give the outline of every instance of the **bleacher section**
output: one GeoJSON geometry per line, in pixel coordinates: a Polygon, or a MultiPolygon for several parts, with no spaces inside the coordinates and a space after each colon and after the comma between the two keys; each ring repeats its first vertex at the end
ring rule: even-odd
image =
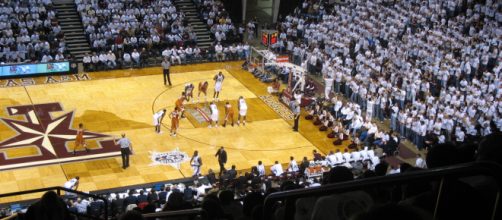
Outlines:
{"type": "Polygon", "coordinates": [[[208,49],[212,45],[213,41],[210,37],[210,33],[207,27],[199,17],[196,8],[194,4],[191,0],[175,0],[174,3],[178,9],[184,13],[186,17],[187,21],[195,33],[197,37],[197,44],[202,50],[208,49]]]}
{"type": "Polygon", "coordinates": [[[55,0],[53,5],[56,11],[56,15],[60,23],[62,31],[65,33],[65,41],[67,45],[69,52],[74,58],[76,62],[81,62],[84,55],[91,52],[89,45],[84,33],[84,29],[80,18],[73,0],[55,0]]]}
{"type": "Polygon", "coordinates": [[[37,1],[3,1],[3,3],[0,7],[0,62],[5,63],[42,62],[60,61],[68,58],[68,54],[65,38],[65,34],[56,16],[56,11],[51,0],[37,1]]]}

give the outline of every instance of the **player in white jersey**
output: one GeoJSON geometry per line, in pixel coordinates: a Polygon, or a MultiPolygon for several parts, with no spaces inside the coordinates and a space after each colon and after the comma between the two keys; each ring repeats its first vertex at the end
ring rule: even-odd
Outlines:
{"type": "Polygon", "coordinates": [[[247,108],[248,110],[247,105],[245,99],[241,96],[240,95],[238,102],[238,109],[239,113],[237,123],[238,127],[240,124],[241,118],[241,116],[243,120],[242,121],[243,125],[247,124],[246,123],[246,122],[247,108]]]}
{"type": "Polygon", "coordinates": [[[166,111],[166,109],[163,109],[159,111],[155,113],[154,112],[153,119],[153,123],[155,127],[155,132],[159,134],[163,132],[161,132],[161,127],[162,121],[165,115],[166,111]]]}
{"type": "Polygon", "coordinates": [[[192,165],[193,173],[192,177],[198,177],[200,174],[200,168],[202,165],[202,160],[198,153],[198,151],[196,150],[193,155],[190,161],[191,167],[192,165]]]}
{"type": "Polygon", "coordinates": [[[209,127],[210,129],[213,125],[214,123],[214,127],[218,127],[219,112],[217,106],[214,101],[212,103],[211,101],[210,108],[211,114],[210,119],[210,123],[209,127]]]}
{"type": "Polygon", "coordinates": [[[191,83],[187,83],[185,86],[184,90],[185,94],[186,101],[189,102],[192,97],[192,102],[195,102],[195,99],[193,99],[193,95],[194,85],[191,83]]]}
{"type": "Polygon", "coordinates": [[[218,101],[220,90],[221,92],[222,87],[222,83],[225,77],[224,76],[221,71],[218,74],[214,76],[213,80],[215,81],[215,84],[213,98],[216,101],[218,101]]]}

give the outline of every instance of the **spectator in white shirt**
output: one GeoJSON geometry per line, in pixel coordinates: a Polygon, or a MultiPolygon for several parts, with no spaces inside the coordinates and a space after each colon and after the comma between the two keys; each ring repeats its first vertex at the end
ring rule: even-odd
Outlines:
{"type": "Polygon", "coordinates": [[[298,172],[299,170],[299,168],[297,162],[295,161],[293,156],[290,157],[290,162],[288,166],[288,172],[298,172]]]}
{"type": "Polygon", "coordinates": [[[139,66],[141,65],[140,54],[135,48],[131,54],[131,57],[134,63],[139,66]]]}
{"type": "Polygon", "coordinates": [[[259,174],[259,176],[265,176],[265,168],[262,162],[263,161],[258,161],[257,169],[259,174]]]}
{"type": "Polygon", "coordinates": [[[277,161],[275,161],[275,164],[270,168],[272,173],[276,176],[277,176],[277,177],[282,175],[283,173],[283,169],[281,164],[277,161]]]}
{"type": "Polygon", "coordinates": [[[89,71],[89,69],[91,66],[91,56],[87,53],[86,53],[83,58],[83,65],[84,71],[89,71]]]}
{"type": "Polygon", "coordinates": [[[114,53],[110,50],[107,55],[107,63],[108,67],[113,69],[114,68],[115,68],[117,64],[116,63],[116,57],[114,53]]]}
{"type": "Polygon", "coordinates": [[[224,61],[225,59],[225,54],[223,52],[223,48],[221,44],[219,42],[216,46],[215,44],[215,49],[216,57],[217,61],[224,61]]]}
{"type": "Polygon", "coordinates": [[[416,163],[415,162],[415,167],[423,169],[426,169],[427,167],[425,160],[422,158],[421,154],[417,154],[416,163]]]}
{"type": "Polygon", "coordinates": [[[123,65],[131,65],[132,59],[131,60],[131,55],[129,53],[125,52],[123,55],[123,65]]]}

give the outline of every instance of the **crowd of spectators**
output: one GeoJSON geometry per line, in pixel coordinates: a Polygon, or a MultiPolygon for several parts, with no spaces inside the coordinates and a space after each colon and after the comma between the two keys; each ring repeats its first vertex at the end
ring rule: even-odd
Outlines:
{"type": "Polygon", "coordinates": [[[143,66],[159,57],[165,48],[173,48],[181,50],[186,50],[182,48],[192,48],[196,47],[197,37],[190,24],[186,21],[184,13],[178,10],[171,0],[154,0],[136,1],[108,0],[104,1],[76,0],[77,9],[80,14],[85,31],[86,36],[90,44],[92,53],[86,55],[83,61],[87,70],[114,68],[118,65],[130,65],[143,66]]]}
{"type": "Polygon", "coordinates": [[[244,59],[249,50],[249,45],[241,43],[241,38],[219,1],[205,1],[200,4],[201,15],[205,14],[207,19],[215,22],[209,26],[215,43],[210,48],[201,49],[197,44],[197,36],[192,26],[186,18],[184,13],[176,8],[172,0],[125,1],[115,0],[98,1],[84,0],[76,0],[77,9],[81,16],[87,38],[90,43],[92,54],[86,54],[83,59],[84,69],[88,71],[132,67],[140,67],[158,64],[165,56],[172,64],[183,64],[197,62],[204,60],[211,61],[218,61],[244,59]]]}
{"type": "Polygon", "coordinates": [[[61,61],[70,57],[66,47],[64,35],[56,17],[56,12],[50,0],[12,1],[9,0],[0,2],[0,63],[42,62],[61,61]]]}
{"type": "Polygon", "coordinates": [[[211,34],[211,38],[215,40],[215,43],[219,43],[225,45],[230,45],[239,42],[243,42],[244,34],[245,30],[242,26],[238,26],[233,23],[229,15],[226,11],[223,2],[218,0],[193,0],[197,8],[200,17],[207,25],[209,29],[211,34]]]}
{"type": "Polygon", "coordinates": [[[502,85],[500,75],[502,54],[501,27],[502,18],[501,3],[494,1],[391,1],[351,1],[344,4],[324,5],[324,1],[308,1],[303,2],[301,6],[277,24],[279,40],[274,49],[289,53],[293,62],[304,67],[312,74],[323,76],[326,88],[324,97],[328,104],[324,106],[322,100],[318,103],[322,108],[313,107],[315,116],[324,118],[323,122],[330,125],[329,131],[341,124],[360,140],[368,143],[368,137],[375,139],[388,137],[389,131],[383,132],[374,129],[378,121],[390,120],[390,128],[401,139],[407,139],[421,149],[429,143],[462,142],[485,136],[502,128],[502,85]],[[350,101],[332,95],[333,90],[336,95],[342,95],[350,101]],[[367,135],[361,137],[365,130],[367,135]]]}

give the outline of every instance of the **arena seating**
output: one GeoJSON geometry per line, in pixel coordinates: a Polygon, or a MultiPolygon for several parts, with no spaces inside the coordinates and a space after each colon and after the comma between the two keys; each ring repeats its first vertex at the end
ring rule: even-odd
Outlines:
{"type": "Polygon", "coordinates": [[[64,35],[58,22],[55,11],[52,6],[52,0],[32,1],[3,1],[0,7],[0,63],[44,62],[59,61],[67,59],[69,55],[66,48],[64,35]]]}
{"type": "Polygon", "coordinates": [[[304,1],[301,6],[277,25],[281,42],[274,47],[278,52],[287,51],[296,65],[304,65],[312,75],[322,75],[328,86],[325,97],[332,91],[346,98],[319,99],[317,105],[327,102],[332,102],[320,111],[314,111],[312,116],[324,118],[322,122],[334,127],[339,119],[347,131],[364,146],[372,145],[376,139],[387,141],[391,131],[380,129],[376,124],[390,118],[390,128],[396,136],[396,141],[409,140],[420,150],[434,143],[456,142],[460,143],[473,141],[502,128],[500,77],[501,61],[501,41],[496,39],[501,29],[502,13],[495,11],[501,4],[491,1],[446,1],[443,5],[439,2],[408,1],[404,2],[385,1],[379,2],[370,1],[348,2],[344,4],[325,5],[324,1],[304,1]],[[328,110],[326,115],[321,115],[323,110],[328,110]],[[381,130],[367,132],[377,127],[381,130]]]}
{"type": "Polygon", "coordinates": [[[230,19],[226,19],[224,25],[230,40],[224,40],[225,48],[221,50],[229,56],[222,56],[213,48],[208,51],[197,46],[197,34],[182,10],[177,9],[173,1],[167,0],[141,1],[141,3],[134,1],[125,2],[116,0],[101,1],[97,5],[88,0],[76,0],[77,8],[82,19],[86,35],[90,43],[92,54],[88,54],[83,58],[84,68],[89,71],[133,67],[140,67],[157,65],[162,61],[162,56],[170,58],[173,64],[181,64],[204,61],[243,59],[234,55],[238,53],[232,48],[238,45],[227,47],[227,44],[238,42],[238,38],[234,37],[230,34],[233,26],[230,19]]]}
{"type": "Polygon", "coordinates": [[[229,45],[234,43],[243,41],[243,30],[239,30],[232,21],[225,9],[222,1],[204,0],[193,0],[197,7],[199,11],[199,15],[206,23],[211,32],[211,37],[215,39],[215,43],[220,43],[225,45],[229,45]]]}
{"type": "MultiPolygon", "coordinates": [[[[348,153],[334,152],[323,158],[315,154],[300,163],[299,170],[274,176],[261,176],[256,167],[249,172],[234,179],[225,174],[218,179],[212,171],[206,176],[209,185],[196,180],[186,184],[166,184],[119,190],[94,196],[75,192],[78,196],[64,196],[66,204],[58,209],[99,219],[117,218],[121,214],[132,216],[138,215],[160,219],[164,216],[151,216],[162,210],[168,215],[179,215],[204,219],[386,219],[394,218],[405,219],[501,219],[499,195],[502,188],[501,121],[500,54],[501,44],[499,39],[502,16],[499,3],[491,1],[429,1],[424,4],[420,1],[355,1],[344,4],[324,5],[325,1],[307,0],[279,25],[280,37],[286,42],[284,49],[290,53],[294,62],[307,67],[311,74],[323,74],[327,83],[331,77],[336,93],[344,95],[348,103],[339,98],[319,101],[311,106],[312,116],[319,118],[322,125],[328,119],[340,130],[344,129],[363,145],[385,146],[394,139],[406,138],[420,148],[428,147],[425,165],[419,156],[415,165],[405,163],[391,166],[375,148],[365,148],[348,153]],[[390,127],[402,137],[394,136],[392,132],[375,131],[376,123],[370,122],[373,118],[379,121],[390,118],[390,127]],[[308,178],[309,167],[326,167],[330,170],[320,177],[308,178]],[[324,101],[331,102],[329,111],[316,110],[324,101]]],[[[174,53],[191,42],[174,38],[161,41],[169,49],[153,50],[147,36],[153,33],[143,33],[143,41],[133,28],[146,28],[151,11],[159,9],[154,4],[164,5],[167,10],[175,11],[167,1],[143,1],[142,6],[134,2],[77,0],[83,21],[88,23],[88,37],[95,42],[96,64],[112,65],[102,60],[101,55],[124,52],[116,58],[118,63],[125,63],[124,54],[129,53],[131,65],[142,66],[140,52],[161,54],[181,63],[174,53]],[[123,14],[116,21],[128,27],[114,34],[113,18],[121,10],[123,14]]],[[[208,1],[194,1],[201,6],[201,14],[209,23],[213,14],[223,30],[227,22],[225,13],[214,11],[221,6],[208,1]]],[[[229,57],[243,58],[237,47],[216,45],[213,52],[209,52],[208,60],[225,60],[229,57]]],[[[185,32],[182,14],[178,14],[175,19],[166,19],[168,34],[185,32]],[[178,32],[171,27],[176,22],[178,32]]],[[[216,41],[229,44],[222,38],[215,36],[216,41]]],[[[218,27],[212,22],[211,29],[217,33],[218,27]]],[[[292,168],[293,159],[287,167],[292,168]]]]}

